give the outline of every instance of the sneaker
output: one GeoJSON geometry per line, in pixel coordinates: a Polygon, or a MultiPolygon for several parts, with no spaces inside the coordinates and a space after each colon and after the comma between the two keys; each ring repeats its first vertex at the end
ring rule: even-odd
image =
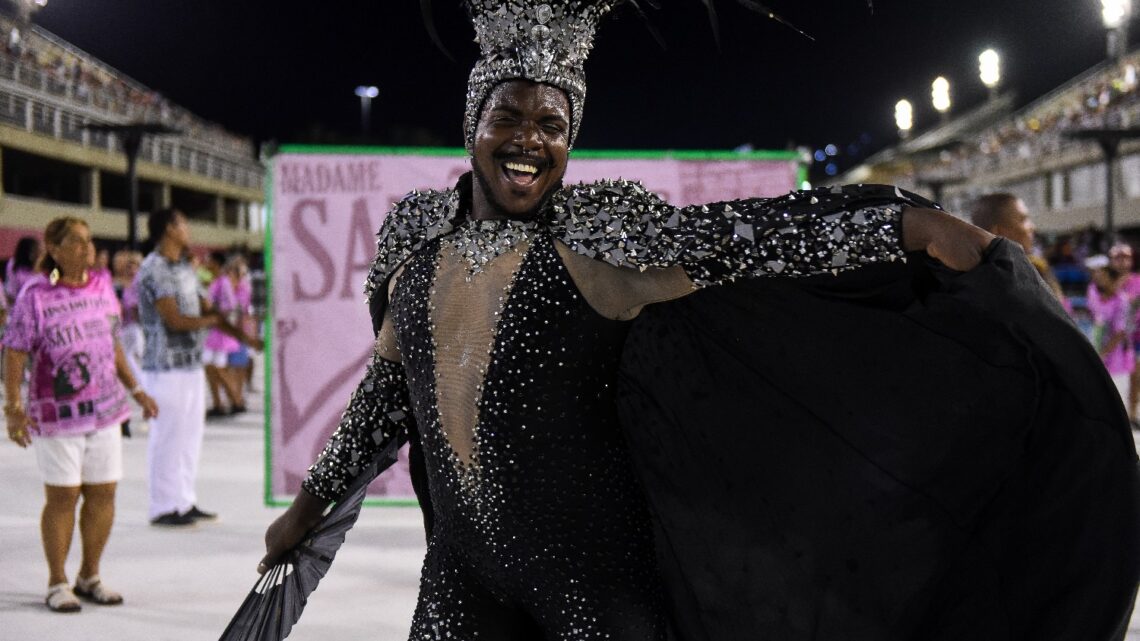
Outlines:
{"type": "Polygon", "coordinates": [[[207,411],[205,417],[207,420],[225,417],[229,415],[229,411],[219,408],[212,408],[207,411]]]}
{"type": "Polygon", "coordinates": [[[217,513],[208,512],[200,509],[195,505],[190,508],[184,515],[193,519],[193,520],[210,521],[214,521],[218,519],[217,513]]]}
{"type": "Polygon", "coordinates": [[[179,528],[193,527],[197,520],[188,513],[182,514],[177,512],[171,512],[160,515],[150,521],[152,526],[179,528]]]}
{"type": "Polygon", "coordinates": [[[247,412],[247,407],[243,404],[244,405],[237,405],[231,408],[229,412],[230,415],[234,415],[241,414],[247,412]]]}

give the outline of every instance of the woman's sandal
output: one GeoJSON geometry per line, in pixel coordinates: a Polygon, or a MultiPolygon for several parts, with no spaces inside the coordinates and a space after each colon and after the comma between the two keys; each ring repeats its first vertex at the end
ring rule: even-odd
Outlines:
{"type": "Polygon", "coordinates": [[[123,603],[123,598],[120,594],[109,589],[104,586],[97,575],[86,578],[78,577],[74,589],[74,594],[81,598],[96,604],[103,605],[118,605],[123,603]]]}
{"type": "Polygon", "coordinates": [[[65,613],[80,612],[81,606],[75,594],[67,583],[58,583],[53,585],[49,586],[45,602],[48,608],[54,612],[65,613]]]}

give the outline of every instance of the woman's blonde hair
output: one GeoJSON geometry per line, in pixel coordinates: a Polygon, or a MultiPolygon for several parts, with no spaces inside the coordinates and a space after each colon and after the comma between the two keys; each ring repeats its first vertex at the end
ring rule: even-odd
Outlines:
{"type": "Polygon", "coordinates": [[[89,228],[88,223],[81,218],[67,216],[56,218],[49,222],[44,231],[44,238],[45,250],[41,256],[36,268],[40,273],[49,274],[59,266],[46,249],[47,245],[60,245],[70,231],[73,225],[81,225],[89,228]]]}

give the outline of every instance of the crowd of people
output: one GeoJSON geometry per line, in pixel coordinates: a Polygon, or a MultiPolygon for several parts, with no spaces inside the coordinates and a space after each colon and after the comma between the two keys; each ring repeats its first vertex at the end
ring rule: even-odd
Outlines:
{"type": "Polygon", "coordinates": [[[1103,237],[1096,229],[1058,236],[1044,246],[1039,246],[1033,219],[1024,202],[1012,194],[998,193],[982,196],[974,201],[970,211],[971,221],[986,230],[1019,243],[1061,304],[1097,349],[1125,404],[1134,429],[1140,429],[1136,411],[1140,400],[1140,368],[1136,365],[1140,354],[1140,274],[1135,272],[1133,246],[1124,239],[1117,239],[1104,254],[1095,249],[1102,246],[1103,237]]]}
{"type": "MultiPolygon", "coordinates": [[[[99,582],[99,560],[113,520],[115,483],[121,478],[120,437],[132,435],[126,398],[133,398],[143,409],[146,424],[152,524],[182,528],[217,516],[198,507],[194,486],[204,423],[246,411],[245,388],[252,378],[251,346],[259,349],[257,288],[243,251],[211,252],[202,260],[189,252],[189,232],[184,215],[174,209],[152,213],[149,225],[154,252],[96,250],[85,221],[72,218],[56,219],[45,230],[42,244],[34,235],[20,239],[6,265],[0,307],[0,331],[5,349],[6,418],[9,438],[23,446],[42,440],[35,449],[47,496],[41,528],[49,571],[48,607],[61,613],[79,610],[81,597],[102,604],[120,603],[123,597],[99,582]],[[81,532],[83,556],[75,586],[68,585],[64,567],[80,503],[81,532]]],[[[971,211],[972,223],[1021,244],[1055,293],[1099,351],[1135,424],[1140,392],[1140,275],[1134,272],[1132,245],[1118,240],[1105,255],[1094,252],[1102,239],[1094,230],[1056,237],[1041,246],[1025,204],[1011,194],[992,194],[976,200],[971,211]]]]}
{"type": "Polygon", "coordinates": [[[1121,60],[1089,75],[1073,86],[1065,89],[1063,94],[1042,99],[1038,108],[1025,111],[1014,118],[984,131],[968,144],[933,157],[920,173],[925,176],[971,176],[1024,162],[1033,162],[1040,158],[1083,145],[1093,149],[1093,143],[1070,140],[1065,132],[1083,128],[1127,128],[1140,122],[1140,78],[1140,53],[1133,53],[1121,60]]]}
{"type": "Polygon", "coordinates": [[[195,487],[205,420],[245,411],[244,383],[253,375],[249,348],[262,349],[253,316],[252,282],[242,253],[214,254],[203,265],[191,254],[187,218],[177,209],[153,211],[147,220],[153,252],[97,250],[86,221],[64,216],[48,223],[41,241],[31,235],[20,239],[5,268],[4,293],[0,298],[0,344],[3,348],[4,412],[8,439],[34,452],[45,490],[41,534],[49,575],[45,604],[54,612],[79,612],[82,600],[101,605],[120,605],[124,597],[100,581],[100,562],[113,523],[116,485],[123,473],[121,438],[130,435],[131,398],[141,407],[148,433],[149,515],[153,526],[185,528],[218,516],[199,507],[195,487]],[[74,584],[69,581],[65,566],[76,525],[76,508],[83,557],[74,584]],[[207,382],[213,393],[213,409],[204,409],[207,382]],[[229,407],[221,405],[218,390],[224,390],[229,407]]]}
{"type": "Polygon", "coordinates": [[[0,62],[12,70],[9,75],[15,76],[18,67],[22,82],[34,81],[40,88],[85,105],[137,120],[162,123],[178,129],[194,139],[203,140],[243,157],[251,157],[252,149],[248,141],[227,132],[220,127],[203,121],[158,93],[44,38],[28,27],[22,28],[5,16],[0,16],[0,29],[6,36],[0,44],[0,62]]]}
{"type": "Polygon", "coordinates": [[[1134,429],[1140,429],[1136,416],[1137,405],[1140,400],[1140,369],[1136,365],[1140,343],[1140,275],[1133,272],[1134,263],[1132,246],[1121,242],[1113,245],[1107,255],[1097,254],[1086,259],[1085,265],[1091,275],[1085,300],[1091,323],[1090,338],[1100,354],[1126,406],[1134,429]]]}

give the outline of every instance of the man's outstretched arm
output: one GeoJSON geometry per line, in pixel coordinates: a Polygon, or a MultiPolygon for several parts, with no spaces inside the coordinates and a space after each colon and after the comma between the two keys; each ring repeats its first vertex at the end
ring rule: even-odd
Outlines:
{"type": "Polygon", "coordinates": [[[925,199],[889,186],[854,186],[794,192],[778,198],[760,198],[676,208],[634,183],[617,181],[570,187],[554,204],[557,223],[563,226],[562,240],[576,253],[603,260],[613,265],[640,269],[680,267],[697,287],[727,282],[743,277],[770,276],[801,276],[842,271],[901,258],[906,251],[926,251],[953,268],[964,271],[976,266],[993,236],[932,207],[925,199]]]}

